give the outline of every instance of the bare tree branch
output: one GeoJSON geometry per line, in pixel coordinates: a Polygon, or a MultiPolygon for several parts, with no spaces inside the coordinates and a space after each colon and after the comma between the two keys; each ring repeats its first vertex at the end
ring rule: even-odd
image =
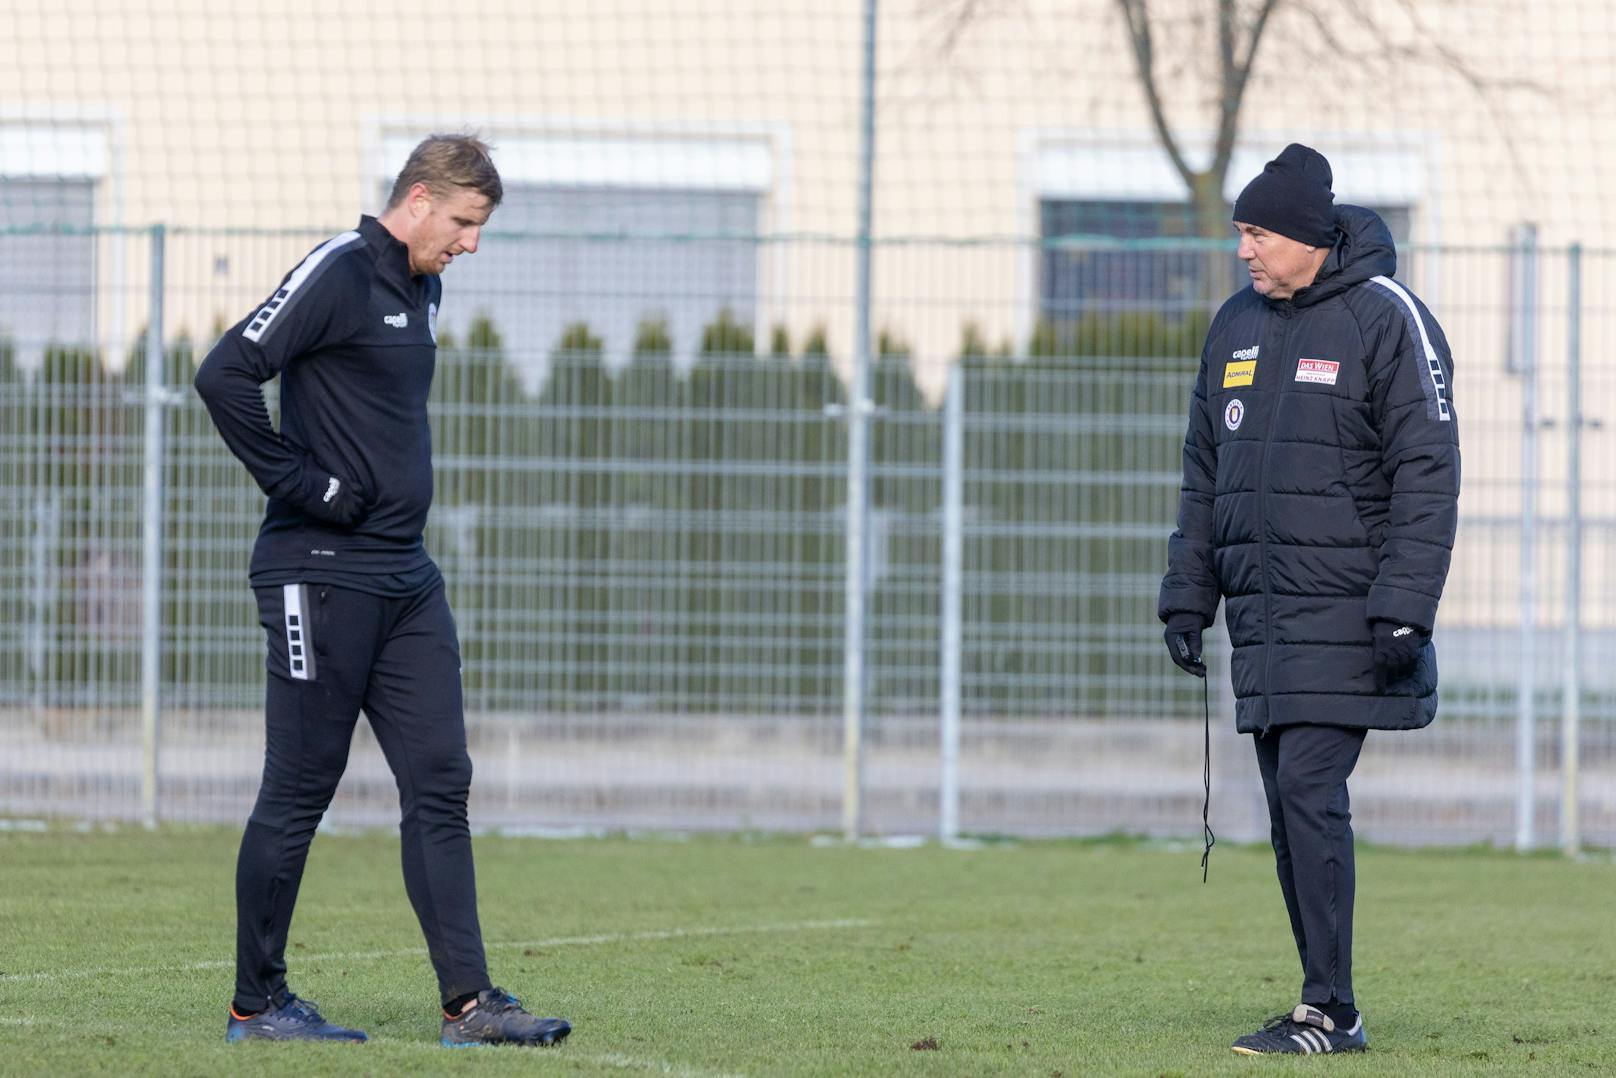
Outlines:
{"type": "Polygon", "coordinates": [[[1331,5],[1342,8],[1354,17],[1358,27],[1371,42],[1366,46],[1355,45],[1339,33],[1333,21],[1327,18],[1317,5],[1299,0],[1293,0],[1292,7],[1299,17],[1307,22],[1318,40],[1303,37],[1298,45],[1306,50],[1310,58],[1318,63],[1331,62],[1342,63],[1360,69],[1386,66],[1391,58],[1406,58],[1411,51],[1407,45],[1392,41],[1381,25],[1366,15],[1357,5],[1336,0],[1327,0],[1331,5]]]}
{"type": "MultiPolygon", "coordinates": [[[[1529,190],[1532,185],[1529,171],[1520,153],[1515,139],[1508,137],[1507,115],[1498,95],[1500,83],[1496,80],[1485,78],[1449,46],[1426,27],[1409,0],[1402,0],[1402,5],[1406,10],[1417,34],[1424,38],[1432,52],[1447,68],[1471,87],[1482,101],[1503,139],[1504,147],[1519,181],[1529,190]]],[[[1547,88],[1523,80],[1517,84],[1522,88],[1528,88],[1546,96],[1552,94],[1547,88]]]]}
{"type": "MultiPolygon", "coordinates": [[[[1300,59],[1309,70],[1344,70],[1371,87],[1388,85],[1402,63],[1432,59],[1479,96],[1504,140],[1518,175],[1525,181],[1526,172],[1508,132],[1507,94],[1522,90],[1551,96],[1552,91],[1528,79],[1500,77],[1480,70],[1422,18],[1415,0],[1397,0],[1390,11],[1378,0],[1208,0],[1165,6],[1162,0],[1112,0],[1121,15],[1138,85],[1159,145],[1186,186],[1204,232],[1222,230],[1222,191],[1240,134],[1242,110],[1265,42],[1272,38],[1299,51],[1288,59],[1300,59]],[[1171,93],[1211,62],[1207,83],[1215,132],[1211,157],[1204,170],[1193,169],[1167,111],[1171,93]],[[1215,39],[1215,55],[1159,45],[1204,41],[1210,34],[1215,39]],[[1394,16],[1401,11],[1406,27],[1394,16]]],[[[957,50],[971,26],[1020,5],[1017,0],[920,0],[942,13],[941,53],[957,50]]]]}
{"type": "Polygon", "coordinates": [[[938,68],[946,68],[946,78],[928,78],[926,91],[915,90],[914,99],[903,99],[905,104],[927,106],[939,99],[958,99],[971,96],[968,91],[981,91],[983,75],[969,61],[965,44],[970,31],[999,18],[1013,16],[1032,22],[1034,16],[1023,0],[918,0],[917,9],[925,18],[922,32],[906,56],[897,63],[896,70],[913,74],[924,72],[936,77],[938,68]]]}
{"type": "Polygon", "coordinates": [[[1226,64],[1222,81],[1223,89],[1218,129],[1210,171],[1221,180],[1227,171],[1239,133],[1239,117],[1250,78],[1269,19],[1281,0],[1265,0],[1257,13],[1247,37],[1243,54],[1236,54],[1233,0],[1222,0],[1228,13],[1226,39],[1222,52],[1226,64]]]}
{"type": "Polygon", "coordinates": [[[1158,138],[1175,168],[1189,189],[1195,190],[1196,176],[1186,161],[1176,138],[1167,120],[1154,68],[1155,60],[1147,0],[1116,0],[1126,21],[1137,73],[1158,138]]]}
{"type": "Polygon", "coordinates": [[[1509,138],[1509,119],[1503,97],[1511,92],[1527,92],[1553,97],[1553,90],[1531,79],[1503,78],[1484,73],[1426,24],[1413,0],[1397,0],[1412,33],[1412,40],[1395,36],[1382,13],[1375,12],[1365,0],[1288,0],[1299,14],[1306,18],[1325,43],[1333,59],[1346,59],[1350,65],[1378,69],[1386,79],[1393,74],[1398,61],[1435,60],[1440,67],[1467,85],[1482,103],[1503,141],[1513,170],[1522,184],[1530,187],[1530,177],[1513,138],[1509,138]],[[1369,46],[1354,50],[1341,39],[1331,15],[1344,15],[1351,20],[1351,29],[1369,40],[1369,46]]]}
{"type": "Polygon", "coordinates": [[[951,5],[954,10],[946,13],[940,20],[943,30],[937,46],[940,52],[945,55],[953,54],[963,36],[980,17],[985,6],[984,0],[956,0],[951,5]]]}

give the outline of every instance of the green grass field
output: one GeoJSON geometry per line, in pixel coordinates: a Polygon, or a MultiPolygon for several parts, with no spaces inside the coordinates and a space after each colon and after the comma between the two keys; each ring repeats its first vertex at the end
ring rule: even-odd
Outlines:
{"type": "Polygon", "coordinates": [[[493,978],[540,1012],[569,1016],[576,1031],[556,1050],[438,1048],[434,983],[401,882],[395,839],[384,834],[317,838],[291,938],[292,985],[337,1021],[369,1030],[369,1045],[224,1044],[224,1016],[233,981],[233,830],[62,831],[0,835],[0,1074],[488,1074],[1007,1075],[1332,1073],[1393,1075],[1616,1073],[1616,865],[1484,852],[1360,851],[1356,978],[1372,1050],[1358,1058],[1250,1059],[1229,1053],[1228,1041],[1295,1001],[1300,975],[1266,848],[1219,848],[1203,887],[1196,850],[1122,841],[1007,843],[966,850],[818,847],[803,837],[590,840],[478,839],[479,882],[493,978]]]}

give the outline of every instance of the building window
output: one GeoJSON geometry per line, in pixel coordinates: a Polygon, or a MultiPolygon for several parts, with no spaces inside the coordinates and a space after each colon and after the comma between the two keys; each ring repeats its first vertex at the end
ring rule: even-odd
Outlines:
{"type": "Polygon", "coordinates": [[[60,179],[0,175],[0,339],[15,347],[18,364],[33,367],[48,345],[85,346],[96,340],[96,237],[86,230],[94,223],[95,183],[86,179],[60,179]],[[64,227],[78,231],[54,231],[64,227]]]}
{"type": "MultiPolygon", "coordinates": [[[[1036,216],[1028,223],[1041,242],[1028,268],[1027,311],[1034,323],[1032,340],[1057,350],[1094,350],[1114,355],[1181,355],[1202,333],[1212,314],[1246,279],[1236,257],[1233,229],[1215,243],[1199,238],[1183,180],[1151,132],[1090,129],[1028,132],[1026,204],[1036,216]]],[[[1338,202],[1366,206],[1382,214],[1399,248],[1398,277],[1412,277],[1411,241],[1416,207],[1424,240],[1440,235],[1430,184],[1429,139],[1397,133],[1287,132],[1284,136],[1254,135],[1234,149],[1223,194],[1231,204],[1243,186],[1286,141],[1299,140],[1323,149],[1332,163],[1338,202]]],[[[1203,145],[1188,147],[1193,164],[1209,159],[1209,137],[1203,145]]]]}
{"type": "MultiPolygon", "coordinates": [[[[775,195],[787,133],[770,129],[739,131],[610,129],[596,125],[515,128],[490,123],[505,193],[478,254],[450,270],[439,329],[461,339],[476,318],[487,315],[502,338],[505,355],[529,384],[543,382],[551,355],[569,324],[583,323],[602,341],[607,367],[620,367],[632,357],[641,322],[662,321],[675,363],[687,365],[701,348],[702,329],[726,310],[735,322],[756,327],[770,314],[760,308],[761,282],[779,273],[783,247],[762,244],[765,231],[783,227],[784,210],[775,195]]],[[[388,126],[377,139],[375,173],[386,187],[423,132],[388,126]]]]}
{"type": "MultiPolygon", "coordinates": [[[[1170,320],[1212,312],[1243,283],[1231,229],[1226,249],[1210,249],[1197,240],[1193,208],[1186,202],[1064,199],[1040,199],[1039,314],[1042,321],[1059,326],[1088,317],[1150,312],[1170,320]]],[[[1411,216],[1409,206],[1370,206],[1383,217],[1400,249],[1400,264],[1406,268],[1411,216]]]]}
{"type": "Polygon", "coordinates": [[[664,319],[675,355],[686,358],[699,348],[702,328],[725,309],[741,324],[752,325],[757,305],[760,196],[755,192],[534,186],[517,183],[506,186],[504,201],[489,227],[490,239],[474,257],[455,267],[446,295],[444,325],[457,334],[477,315],[488,315],[507,343],[507,353],[529,376],[542,366],[569,323],[585,322],[601,338],[610,362],[620,362],[632,352],[638,326],[645,319],[664,319]]]}

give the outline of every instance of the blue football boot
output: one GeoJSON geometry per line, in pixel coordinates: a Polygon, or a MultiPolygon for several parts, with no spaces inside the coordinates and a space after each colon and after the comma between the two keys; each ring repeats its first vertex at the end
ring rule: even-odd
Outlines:
{"type": "Polygon", "coordinates": [[[243,1017],[231,1006],[227,1027],[227,1042],[234,1043],[249,1039],[365,1042],[369,1039],[364,1032],[331,1024],[321,1016],[313,1002],[288,994],[280,1003],[263,1012],[243,1017]]]}

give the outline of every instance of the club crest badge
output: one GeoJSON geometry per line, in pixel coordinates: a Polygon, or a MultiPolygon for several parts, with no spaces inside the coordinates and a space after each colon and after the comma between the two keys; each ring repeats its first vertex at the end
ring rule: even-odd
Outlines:
{"type": "Polygon", "coordinates": [[[430,303],[428,310],[428,325],[429,333],[434,344],[437,342],[436,327],[437,323],[438,309],[436,303],[430,303]]]}
{"type": "Polygon", "coordinates": [[[1237,398],[1229,401],[1224,412],[1224,421],[1226,428],[1232,432],[1238,430],[1244,419],[1246,408],[1242,401],[1237,398]]]}

